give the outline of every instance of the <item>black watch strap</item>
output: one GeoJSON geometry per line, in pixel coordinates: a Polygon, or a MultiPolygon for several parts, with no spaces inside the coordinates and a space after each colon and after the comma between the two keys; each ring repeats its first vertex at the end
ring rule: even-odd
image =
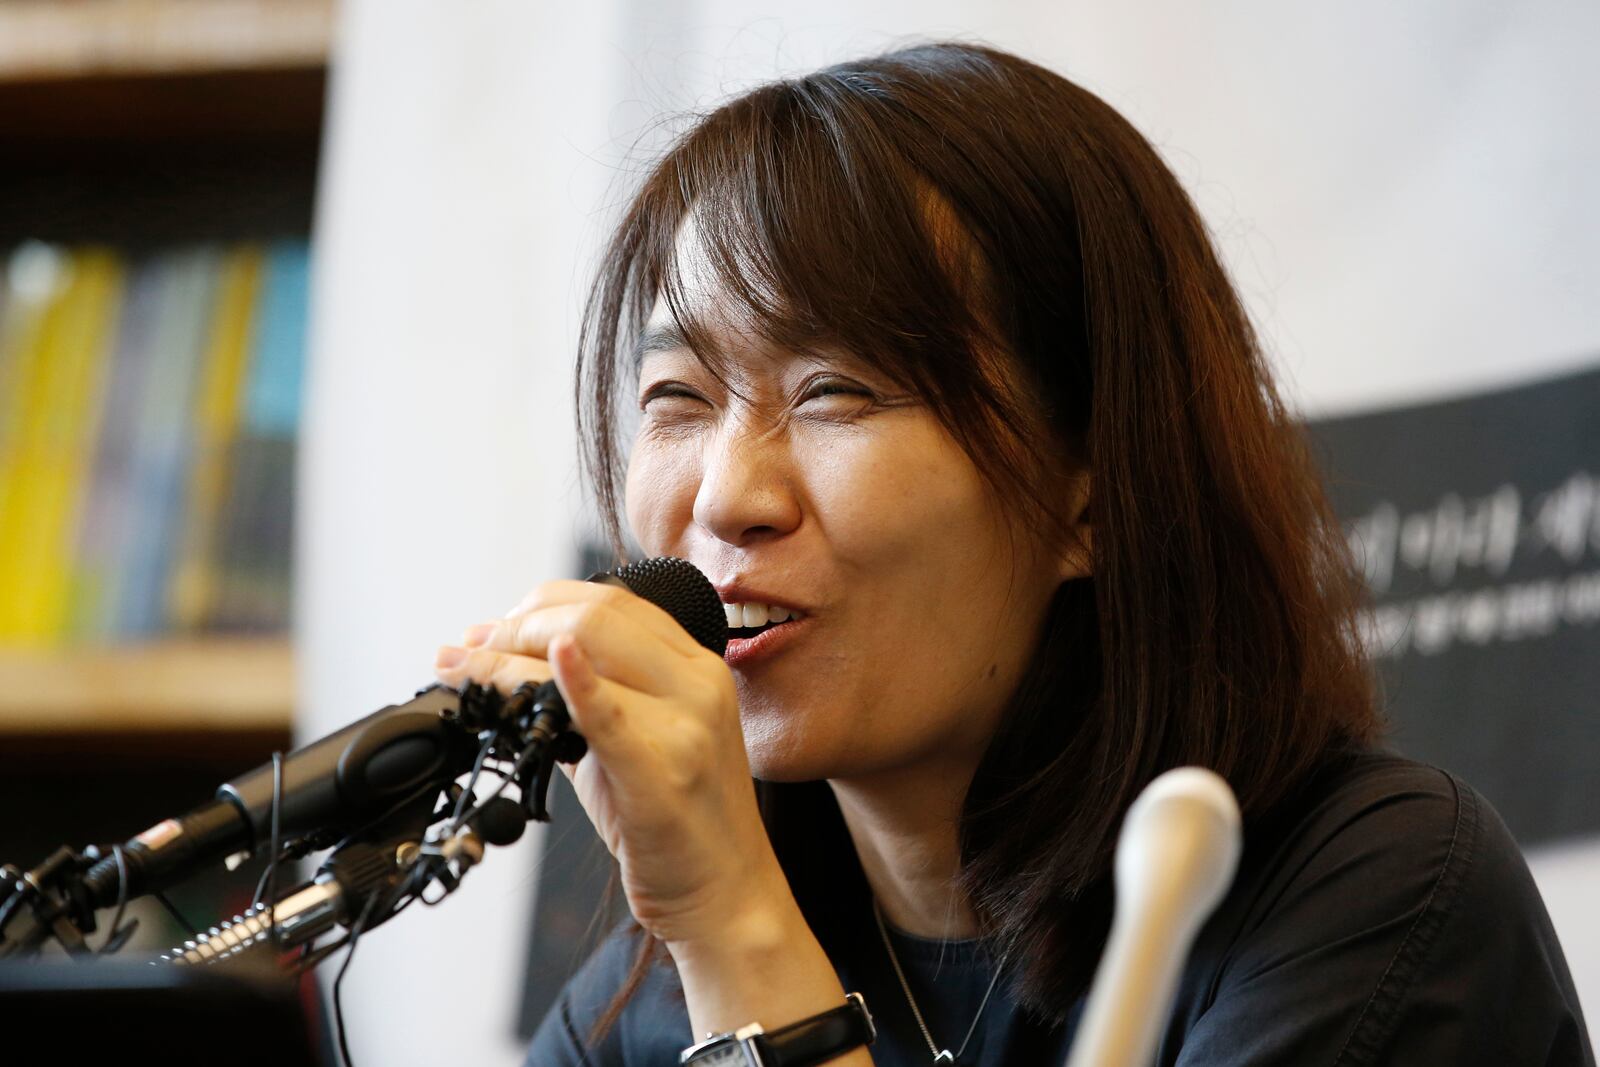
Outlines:
{"type": "Polygon", "coordinates": [[[848,993],[843,1005],[776,1030],[764,1033],[754,1039],[766,1067],[815,1067],[856,1048],[871,1044],[875,1037],[874,1025],[860,993],[848,993]]]}

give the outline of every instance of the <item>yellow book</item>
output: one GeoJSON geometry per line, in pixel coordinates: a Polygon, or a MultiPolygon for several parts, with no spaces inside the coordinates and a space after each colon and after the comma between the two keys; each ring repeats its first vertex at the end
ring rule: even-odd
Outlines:
{"type": "Polygon", "coordinates": [[[23,552],[33,514],[34,471],[31,461],[49,365],[45,359],[43,336],[51,308],[60,300],[71,272],[69,257],[59,248],[31,241],[16,248],[7,259],[5,276],[8,292],[6,320],[0,338],[0,371],[5,377],[0,383],[0,643],[16,643],[24,633],[25,608],[18,595],[27,565],[23,552]]]}
{"type": "Polygon", "coordinates": [[[88,248],[69,252],[64,284],[45,310],[36,341],[35,363],[20,429],[21,498],[12,517],[14,584],[10,589],[9,633],[25,644],[58,641],[65,631],[70,608],[71,580],[78,515],[86,492],[94,449],[94,436],[109,359],[110,334],[116,315],[124,268],[118,256],[108,249],[88,248]]]}
{"type": "Polygon", "coordinates": [[[225,257],[214,302],[209,335],[200,366],[201,375],[192,416],[194,432],[179,549],[167,590],[167,617],[179,632],[199,630],[205,622],[218,578],[219,532],[222,504],[226,496],[230,457],[237,435],[264,260],[263,249],[254,245],[231,250],[225,257]]]}

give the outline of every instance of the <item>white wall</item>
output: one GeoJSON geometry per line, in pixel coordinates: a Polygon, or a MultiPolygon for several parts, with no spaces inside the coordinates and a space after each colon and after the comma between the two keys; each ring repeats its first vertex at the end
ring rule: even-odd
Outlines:
{"type": "MultiPolygon", "coordinates": [[[[617,163],[659,111],[708,104],[748,83],[926,36],[977,37],[1048,64],[1098,91],[1158,142],[1207,215],[1301,407],[1312,415],[1452,393],[1552,372],[1600,356],[1600,205],[1591,188],[1600,167],[1600,66],[1592,63],[1600,6],[1584,1],[1508,4],[1451,0],[1300,5],[1254,2],[879,0],[780,2],[597,0],[556,11],[548,4],[347,0],[318,230],[309,423],[303,462],[299,638],[309,737],[403,696],[428,677],[433,647],[571,565],[573,490],[567,371],[587,259],[625,175],[617,163]]],[[[404,917],[364,942],[346,985],[353,1051],[362,1062],[514,1064],[520,1051],[509,1035],[533,882],[531,840],[476,871],[456,901],[404,917]]],[[[1593,1019],[1600,1016],[1600,926],[1584,908],[1589,887],[1600,884],[1600,842],[1533,857],[1593,1019]]]]}
{"type": "MultiPolygon", "coordinates": [[[[568,365],[581,248],[590,228],[590,150],[600,145],[616,89],[614,64],[602,53],[616,13],[515,2],[472,5],[383,1],[348,4],[343,13],[317,230],[307,422],[303,448],[297,634],[304,712],[298,731],[308,739],[410,694],[429,680],[436,645],[457,642],[462,627],[500,615],[539,579],[568,575],[574,556],[570,517],[576,509],[568,365]]],[[[512,1036],[539,836],[533,832],[471,873],[457,897],[437,909],[416,908],[362,940],[344,990],[352,1053],[360,1064],[517,1063],[521,1049],[512,1036]]]]}

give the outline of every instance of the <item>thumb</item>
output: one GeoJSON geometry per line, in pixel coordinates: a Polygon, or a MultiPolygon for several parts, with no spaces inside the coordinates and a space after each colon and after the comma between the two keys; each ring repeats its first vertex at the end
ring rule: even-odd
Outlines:
{"type": "Polygon", "coordinates": [[[583,736],[591,748],[603,752],[614,745],[623,726],[624,714],[613,685],[597,675],[587,654],[571,635],[564,634],[553,638],[547,649],[556,684],[565,702],[574,727],[583,736]]]}

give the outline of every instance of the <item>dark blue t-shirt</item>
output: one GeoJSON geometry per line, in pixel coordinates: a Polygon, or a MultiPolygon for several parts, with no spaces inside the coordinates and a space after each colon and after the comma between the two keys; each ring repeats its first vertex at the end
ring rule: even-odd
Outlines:
{"type": "MultiPolygon", "coordinates": [[[[1158,1065],[1442,1064],[1593,1066],[1594,1060],[1566,963],[1526,865],[1500,818],[1477,792],[1447,773],[1383,753],[1366,752],[1342,761],[1261,828],[1249,828],[1238,875],[1228,896],[1201,932],[1186,966],[1155,1058],[1158,1065]]],[[[655,967],[605,1039],[592,1045],[587,1037],[635,958],[634,939],[619,929],[574,977],[535,1034],[527,1061],[533,1067],[671,1065],[692,1039],[681,991],[669,962],[655,967]]],[[[876,1067],[922,1067],[933,1057],[911,1012],[864,896],[818,936],[847,989],[862,993],[879,1027],[872,1054],[876,1067]]],[[[979,941],[931,942],[891,930],[893,945],[931,1034],[941,1048],[958,1049],[995,972],[996,961],[979,941]]],[[[1042,1022],[1018,1006],[1002,976],[960,1062],[983,1065],[1063,1064],[1082,1008],[1081,997],[1057,1024],[1042,1022]]]]}

